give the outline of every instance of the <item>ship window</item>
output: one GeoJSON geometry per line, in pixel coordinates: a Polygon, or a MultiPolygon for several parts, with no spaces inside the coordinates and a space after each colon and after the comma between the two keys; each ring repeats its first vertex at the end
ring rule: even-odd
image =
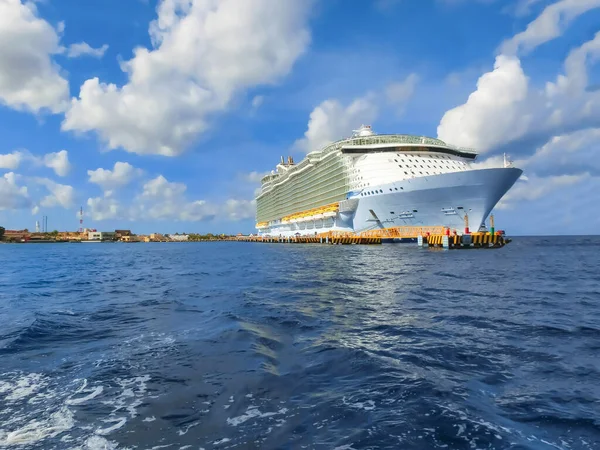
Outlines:
{"type": "Polygon", "coordinates": [[[403,190],[403,187],[402,187],[399,189],[403,190]]]}
{"type": "Polygon", "coordinates": [[[418,210],[413,210],[414,213],[418,212],[418,210]]]}
{"type": "Polygon", "coordinates": [[[457,209],[461,210],[465,209],[461,206],[457,207],[457,209]]]}
{"type": "Polygon", "coordinates": [[[394,159],[395,162],[398,162],[397,159],[394,159]]]}
{"type": "Polygon", "coordinates": [[[396,213],[392,211],[389,213],[393,215],[396,213]]]}
{"type": "Polygon", "coordinates": [[[399,188],[395,188],[396,192],[398,189],[399,188]]]}
{"type": "Polygon", "coordinates": [[[391,188],[388,190],[392,191],[392,188],[391,188]]]}

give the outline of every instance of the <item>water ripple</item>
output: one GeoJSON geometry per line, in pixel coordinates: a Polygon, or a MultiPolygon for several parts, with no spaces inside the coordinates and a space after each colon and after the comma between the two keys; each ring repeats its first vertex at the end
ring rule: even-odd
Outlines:
{"type": "Polygon", "coordinates": [[[2,247],[0,281],[0,448],[39,449],[85,448],[324,449],[600,449],[600,368],[596,362],[600,343],[600,307],[596,269],[600,264],[599,237],[517,239],[503,250],[478,252],[430,252],[409,245],[359,246],[299,246],[220,243],[161,245],[19,245],[2,247]]]}

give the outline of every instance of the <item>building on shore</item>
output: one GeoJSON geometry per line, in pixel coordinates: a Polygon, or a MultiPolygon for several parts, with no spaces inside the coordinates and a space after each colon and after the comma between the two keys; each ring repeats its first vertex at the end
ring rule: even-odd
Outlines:
{"type": "Polygon", "coordinates": [[[184,242],[189,240],[189,235],[185,234],[173,234],[169,235],[170,240],[180,242],[184,242]]]}
{"type": "Polygon", "coordinates": [[[133,233],[130,231],[132,230],[115,230],[115,236],[117,240],[124,240],[121,238],[125,237],[129,237],[133,236],[133,233]]]}
{"type": "Polygon", "coordinates": [[[93,241],[114,241],[116,238],[116,233],[114,232],[107,232],[91,231],[89,232],[88,233],[88,240],[93,241]]]}

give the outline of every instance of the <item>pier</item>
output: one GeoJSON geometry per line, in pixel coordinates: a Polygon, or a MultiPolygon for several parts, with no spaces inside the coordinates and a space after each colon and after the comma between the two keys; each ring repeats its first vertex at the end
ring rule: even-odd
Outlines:
{"type": "Polygon", "coordinates": [[[496,232],[494,226],[493,214],[490,218],[490,230],[486,232],[469,232],[468,216],[465,216],[465,226],[464,233],[458,234],[456,230],[441,226],[420,227],[416,226],[406,226],[369,230],[359,233],[329,231],[311,236],[238,236],[234,240],[245,242],[307,244],[354,245],[378,245],[386,243],[416,242],[419,247],[453,249],[485,249],[500,248],[511,242],[511,238],[506,238],[502,232],[496,232]]]}

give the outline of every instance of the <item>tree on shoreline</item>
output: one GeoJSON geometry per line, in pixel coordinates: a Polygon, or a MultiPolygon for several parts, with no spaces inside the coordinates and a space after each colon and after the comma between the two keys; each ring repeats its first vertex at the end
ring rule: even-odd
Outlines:
{"type": "Polygon", "coordinates": [[[3,239],[5,231],[5,228],[1,226],[0,227],[0,242],[3,239]]]}

